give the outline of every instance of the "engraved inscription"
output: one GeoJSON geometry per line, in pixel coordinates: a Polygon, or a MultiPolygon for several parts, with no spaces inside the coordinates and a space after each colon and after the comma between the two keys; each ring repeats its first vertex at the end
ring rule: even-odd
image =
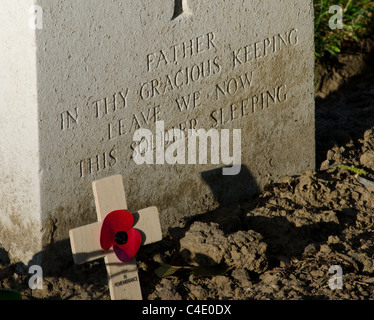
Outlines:
{"type": "Polygon", "coordinates": [[[224,124],[260,111],[278,103],[282,103],[286,101],[288,97],[287,92],[287,85],[281,85],[251,96],[241,100],[228,106],[220,108],[217,110],[213,111],[210,115],[213,121],[214,121],[213,126],[214,127],[224,124]]]}
{"type": "Polygon", "coordinates": [[[80,169],[80,177],[84,177],[104,170],[114,166],[117,164],[117,159],[116,150],[114,146],[109,152],[104,152],[82,160],[80,160],[78,164],[80,169]]]}
{"type": "Polygon", "coordinates": [[[176,72],[172,74],[167,74],[161,77],[156,78],[146,82],[141,85],[139,93],[141,99],[145,100],[166,94],[175,90],[180,89],[191,84],[192,83],[200,81],[212,75],[219,74],[222,69],[222,64],[221,60],[218,56],[207,60],[197,64],[180,69],[176,72]]]}
{"type": "MultiPolygon", "coordinates": [[[[109,149],[89,152],[85,158],[77,161],[77,170],[81,178],[96,174],[109,169],[124,161],[131,159],[142,141],[134,141],[132,135],[137,129],[153,127],[158,121],[166,120],[168,128],[162,135],[174,134],[165,140],[165,144],[172,143],[179,134],[184,134],[188,140],[187,129],[216,128],[234,122],[275,106],[279,107],[292,96],[292,89],[281,76],[269,74],[257,74],[257,60],[265,58],[269,59],[273,57],[269,64],[277,63],[276,53],[290,49],[299,43],[298,29],[291,29],[240,47],[227,50],[220,48],[215,32],[210,32],[148,54],[144,52],[146,71],[138,83],[130,89],[129,84],[122,84],[116,93],[100,98],[89,99],[84,108],[68,108],[59,115],[60,129],[66,131],[78,125],[84,125],[83,118],[101,130],[98,142],[113,142],[109,149]],[[127,147],[133,151],[122,153],[123,147],[127,147]],[[125,154],[129,159],[122,159],[121,154],[125,154]],[[119,140],[124,138],[125,146],[119,140]],[[138,105],[132,105],[132,101],[136,101],[138,105]],[[261,83],[264,77],[266,85],[261,83]],[[175,116],[174,121],[170,114],[175,116]]],[[[150,145],[152,150],[157,145],[150,145]]],[[[226,44],[224,48],[232,48],[226,44]]]]}
{"type": "Polygon", "coordinates": [[[72,128],[73,126],[77,124],[78,120],[78,108],[73,109],[75,110],[66,111],[60,114],[60,126],[61,130],[64,130],[72,128]]]}
{"type": "Polygon", "coordinates": [[[211,50],[216,47],[215,38],[215,34],[212,32],[208,33],[208,34],[191,39],[185,42],[179,43],[170,47],[166,50],[160,50],[157,52],[151,53],[146,56],[147,60],[147,71],[153,71],[165,66],[171,63],[178,64],[181,60],[190,58],[194,56],[198,55],[206,51],[211,50]]]}
{"type": "Polygon", "coordinates": [[[146,111],[143,111],[133,115],[131,117],[127,117],[121,118],[108,124],[108,140],[111,140],[127,134],[133,132],[141,127],[148,126],[152,123],[156,123],[159,119],[160,110],[160,106],[157,106],[150,108],[146,111]]]}
{"type": "Polygon", "coordinates": [[[221,96],[225,96],[223,97],[235,95],[239,90],[245,90],[250,88],[248,87],[251,87],[253,76],[253,72],[251,72],[235,77],[231,78],[228,80],[218,84],[216,84],[216,89],[215,91],[216,95],[216,100],[219,100],[221,96]]]}
{"type": "Polygon", "coordinates": [[[129,90],[130,89],[126,89],[124,92],[120,92],[115,94],[111,97],[107,97],[95,101],[91,104],[93,105],[96,118],[99,118],[109,113],[114,112],[120,109],[126,108],[127,104],[127,98],[129,90]]]}
{"type": "Polygon", "coordinates": [[[256,42],[242,47],[232,52],[233,59],[232,60],[233,64],[233,68],[246,63],[254,59],[257,60],[266,57],[279,51],[284,47],[289,46],[293,46],[297,45],[298,41],[298,36],[297,29],[290,29],[292,30],[277,34],[272,37],[263,39],[264,40],[256,42]]]}
{"type": "Polygon", "coordinates": [[[201,91],[198,91],[191,93],[186,96],[182,96],[176,99],[176,104],[178,108],[178,110],[183,111],[188,111],[196,108],[201,106],[201,99],[200,101],[201,95],[201,91]]]}
{"type": "Polygon", "coordinates": [[[114,283],[115,288],[116,287],[125,285],[129,283],[139,281],[137,276],[132,278],[127,278],[127,276],[124,276],[125,279],[114,283]]]}

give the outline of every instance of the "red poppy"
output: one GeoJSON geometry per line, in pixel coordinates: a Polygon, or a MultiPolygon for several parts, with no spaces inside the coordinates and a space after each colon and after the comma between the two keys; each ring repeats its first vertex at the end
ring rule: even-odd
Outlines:
{"type": "Polygon", "coordinates": [[[101,246],[104,250],[108,250],[112,247],[118,259],[125,263],[134,258],[141,244],[142,240],[140,232],[136,229],[132,228],[134,223],[134,218],[132,214],[125,210],[117,210],[109,213],[105,218],[102,225],[100,237],[100,242],[101,246]]]}

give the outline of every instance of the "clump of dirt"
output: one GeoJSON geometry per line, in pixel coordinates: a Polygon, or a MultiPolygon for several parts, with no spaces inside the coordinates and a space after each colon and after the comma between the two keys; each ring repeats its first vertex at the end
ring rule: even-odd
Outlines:
{"type": "Polygon", "coordinates": [[[252,230],[245,231],[241,230],[226,236],[217,223],[212,223],[194,222],[189,228],[185,235],[180,241],[180,254],[182,259],[189,264],[200,266],[213,266],[223,264],[229,267],[242,268],[260,273],[267,269],[267,262],[266,251],[267,245],[262,241],[262,236],[258,233],[252,230]]]}
{"type": "MultiPolygon", "coordinates": [[[[371,65],[366,62],[373,58],[367,54],[371,49],[365,53],[340,55],[340,65],[329,77],[324,77],[320,89],[316,94],[316,118],[317,170],[308,171],[299,176],[287,176],[278,182],[267,185],[262,193],[238,203],[181,222],[180,226],[169,230],[169,234],[160,242],[142,248],[137,256],[140,280],[144,299],[366,299],[374,299],[374,85],[374,73],[371,65]],[[177,271],[164,278],[157,277],[156,272],[160,266],[178,266],[177,271]],[[341,272],[341,283],[332,281],[335,272],[341,272]],[[360,63],[366,59],[365,69],[360,63]]],[[[79,266],[72,264],[57,275],[44,275],[43,290],[30,290],[28,283],[30,277],[25,266],[10,264],[6,251],[0,249],[0,288],[17,290],[27,299],[110,299],[104,262],[101,260],[79,266]]]]}

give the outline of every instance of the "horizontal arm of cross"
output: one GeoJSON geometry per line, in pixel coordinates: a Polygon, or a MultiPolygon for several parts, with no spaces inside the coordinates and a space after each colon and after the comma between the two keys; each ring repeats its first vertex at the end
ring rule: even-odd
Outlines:
{"type": "MultiPolygon", "coordinates": [[[[73,229],[69,231],[70,239],[74,262],[80,264],[101,258],[113,252],[113,249],[106,251],[101,248],[100,241],[100,237],[101,227],[103,222],[101,221],[73,229]]],[[[159,218],[159,214],[156,207],[150,207],[138,211],[138,212],[133,213],[135,220],[134,228],[140,231],[143,240],[142,245],[150,244],[162,240],[162,233],[159,218]]]]}

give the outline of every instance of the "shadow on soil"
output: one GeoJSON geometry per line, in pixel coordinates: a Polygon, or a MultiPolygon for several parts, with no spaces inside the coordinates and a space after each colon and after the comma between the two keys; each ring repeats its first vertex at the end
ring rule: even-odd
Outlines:
{"type": "Polygon", "coordinates": [[[374,78],[374,52],[372,48],[370,53],[362,57],[357,63],[361,65],[362,74],[351,77],[348,81],[344,81],[345,77],[352,71],[348,67],[344,70],[334,71],[326,86],[329,86],[328,90],[332,89],[341,82],[343,82],[339,89],[330,93],[324,98],[316,97],[316,120],[315,124],[316,134],[316,146],[317,168],[319,168],[322,161],[326,160],[326,155],[327,151],[336,145],[340,146],[345,144],[352,140],[354,141],[362,137],[364,132],[368,129],[372,128],[374,121],[374,106],[373,108],[374,92],[373,84],[374,78]]]}

